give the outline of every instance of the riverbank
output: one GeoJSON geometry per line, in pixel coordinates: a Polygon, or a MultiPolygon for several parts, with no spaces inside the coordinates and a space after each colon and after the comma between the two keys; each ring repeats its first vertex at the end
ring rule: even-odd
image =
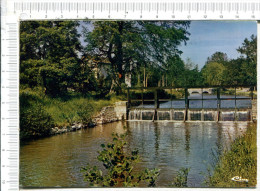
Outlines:
{"type": "Polygon", "coordinates": [[[248,128],[246,132],[243,136],[237,138],[231,145],[230,150],[224,151],[222,155],[218,159],[218,161],[214,169],[213,175],[208,177],[207,184],[211,187],[255,187],[257,182],[256,183],[257,165],[257,149],[256,142],[257,132],[256,127],[257,127],[256,123],[252,123],[248,128]],[[236,176],[242,177],[242,179],[248,179],[248,183],[246,182],[236,182],[231,179],[236,176]]]}
{"type": "Polygon", "coordinates": [[[104,119],[106,122],[118,120],[115,116],[109,116],[107,120],[102,114],[102,110],[108,106],[113,106],[117,102],[125,99],[123,95],[119,96],[111,95],[105,97],[101,99],[95,99],[95,97],[90,95],[84,96],[77,94],[73,94],[73,92],[65,97],[59,98],[53,98],[42,95],[39,91],[34,91],[30,89],[21,89],[20,92],[20,138],[23,139],[31,139],[48,136],[55,134],[58,134],[76,130],[85,127],[89,127],[94,126],[104,119]]]}
{"type": "Polygon", "coordinates": [[[75,121],[72,125],[68,125],[61,127],[55,127],[51,129],[51,135],[61,134],[64,133],[79,130],[83,128],[90,127],[95,127],[93,126],[109,123],[119,121],[126,119],[126,101],[117,101],[111,105],[103,107],[100,112],[96,115],[91,116],[91,118],[88,123],[76,122],[75,121]]]}

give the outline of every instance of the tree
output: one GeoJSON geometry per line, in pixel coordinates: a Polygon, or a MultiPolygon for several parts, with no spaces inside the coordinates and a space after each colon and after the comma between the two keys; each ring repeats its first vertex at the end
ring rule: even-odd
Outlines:
{"type": "Polygon", "coordinates": [[[239,58],[237,59],[233,59],[226,63],[225,68],[223,75],[224,84],[222,84],[227,86],[232,85],[243,85],[245,81],[245,77],[246,76],[242,75],[242,67],[241,67],[244,61],[243,59],[239,58]]]}
{"type": "Polygon", "coordinates": [[[222,85],[224,80],[224,76],[225,66],[221,63],[215,62],[211,62],[207,64],[203,67],[203,68],[201,72],[204,79],[204,81],[207,85],[218,86],[222,85]]]}
{"type": "Polygon", "coordinates": [[[180,70],[178,82],[178,86],[188,87],[201,86],[202,84],[202,78],[201,73],[198,68],[198,65],[196,65],[192,62],[190,58],[188,58],[184,64],[184,68],[182,72],[180,70]]]}
{"type": "Polygon", "coordinates": [[[181,79],[185,69],[184,61],[183,63],[182,59],[178,56],[172,56],[174,57],[169,57],[166,64],[166,72],[167,80],[168,84],[172,86],[176,85],[180,85],[180,79],[181,79]]]}
{"type": "Polygon", "coordinates": [[[236,50],[240,53],[241,53],[241,57],[243,60],[243,62],[241,66],[241,72],[244,77],[244,84],[249,85],[256,85],[257,81],[256,77],[257,75],[256,71],[257,61],[257,40],[256,36],[252,35],[251,35],[250,39],[248,39],[246,38],[242,44],[243,45],[236,50]]]}
{"type": "Polygon", "coordinates": [[[187,42],[189,33],[186,31],[189,26],[189,22],[177,21],[170,21],[165,22],[159,21],[154,22],[150,21],[97,21],[89,23],[85,29],[85,41],[87,45],[85,49],[86,54],[90,54],[95,56],[95,60],[98,60],[101,65],[105,59],[111,66],[111,70],[113,73],[113,84],[117,92],[120,92],[121,85],[126,74],[137,68],[138,68],[146,63],[154,63],[160,65],[164,64],[169,56],[178,55],[182,53],[177,47],[183,42],[187,42]]]}
{"type": "Polygon", "coordinates": [[[21,22],[20,45],[21,54],[20,55],[20,59],[21,85],[27,85],[31,88],[41,84],[45,90],[45,93],[53,96],[65,91],[69,88],[75,88],[75,84],[80,73],[81,63],[78,55],[81,50],[81,45],[79,41],[79,35],[76,28],[80,23],[73,21],[32,21],[28,22],[21,22]]]}
{"type": "Polygon", "coordinates": [[[211,62],[215,62],[222,63],[222,64],[226,62],[228,62],[228,57],[226,53],[221,52],[217,52],[215,53],[210,57],[207,58],[207,60],[206,64],[210,63],[211,62]]]}

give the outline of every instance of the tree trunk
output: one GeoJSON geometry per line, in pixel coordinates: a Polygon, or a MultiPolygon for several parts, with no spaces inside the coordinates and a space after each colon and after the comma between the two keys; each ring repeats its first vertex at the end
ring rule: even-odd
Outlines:
{"type": "Polygon", "coordinates": [[[114,93],[114,90],[113,89],[115,85],[115,82],[113,78],[112,81],[109,93],[114,93]]]}
{"type": "Polygon", "coordinates": [[[148,76],[147,74],[146,81],[146,86],[144,87],[148,87],[147,83],[148,85],[148,76]]]}
{"type": "Polygon", "coordinates": [[[146,71],[144,66],[144,75],[143,86],[146,87],[146,71]]]}
{"type": "Polygon", "coordinates": [[[141,86],[140,78],[140,74],[138,72],[138,77],[137,86],[141,86]]]}
{"type": "Polygon", "coordinates": [[[164,87],[164,75],[162,75],[162,87],[164,87]]]}

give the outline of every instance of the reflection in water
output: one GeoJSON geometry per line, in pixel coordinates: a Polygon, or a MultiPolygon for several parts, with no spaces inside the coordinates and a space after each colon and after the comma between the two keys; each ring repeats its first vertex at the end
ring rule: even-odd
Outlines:
{"type": "Polygon", "coordinates": [[[159,149],[159,144],[160,130],[158,126],[158,124],[155,124],[154,132],[155,140],[155,154],[156,158],[158,158],[159,152],[158,153],[159,149]]]}
{"type": "Polygon", "coordinates": [[[189,153],[190,147],[190,131],[188,127],[186,125],[185,128],[185,149],[187,152],[188,153],[189,153]]]}
{"type": "Polygon", "coordinates": [[[216,150],[220,151],[223,146],[225,147],[229,146],[230,141],[240,135],[246,130],[248,123],[244,122],[235,123],[231,122],[216,123],[214,122],[195,122],[191,123],[175,122],[134,122],[117,122],[103,125],[70,133],[28,142],[22,144],[20,150],[20,185],[26,187],[85,187],[88,185],[83,181],[83,177],[80,172],[80,168],[88,163],[102,168],[102,165],[96,160],[98,150],[101,150],[100,144],[111,141],[111,132],[122,133],[126,131],[122,128],[126,125],[128,134],[127,140],[129,144],[125,149],[130,150],[136,148],[138,149],[141,157],[141,161],[136,167],[137,171],[146,168],[157,168],[161,169],[157,184],[158,186],[167,188],[181,167],[190,167],[190,171],[188,179],[188,185],[194,187],[200,187],[204,177],[200,172],[206,172],[208,164],[212,162],[211,151],[216,150]]]}

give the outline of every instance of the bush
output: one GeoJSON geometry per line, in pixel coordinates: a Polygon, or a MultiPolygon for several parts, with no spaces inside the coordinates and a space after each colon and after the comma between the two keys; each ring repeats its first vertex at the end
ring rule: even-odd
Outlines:
{"type": "Polygon", "coordinates": [[[37,138],[46,136],[50,135],[51,128],[55,127],[54,126],[54,123],[51,117],[44,109],[42,105],[38,103],[34,105],[29,107],[21,107],[20,112],[20,138],[22,139],[26,139],[37,138]]]}
{"type": "Polygon", "coordinates": [[[188,174],[190,170],[190,168],[181,168],[178,172],[178,174],[176,178],[174,179],[173,184],[174,187],[188,187],[187,182],[188,174]]]}
{"type": "Polygon", "coordinates": [[[103,150],[98,152],[99,154],[97,158],[100,162],[102,162],[107,172],[106,174],[95,166],[92,167],[89,165],[81,169],[84,174],[85,180],[89,182],[91,186],[114,187],[129,187],[138,186],[140,181],[144,181],[148,182],[148,186],[151,187],[155,186],[155,182],[159,174],[159,170],[157,169],[150,170],[146,168],[143,172],[137,173],[133,173],[134,166],[139,160],[138,150],[133,150],[130,155],[124,151],[124,146],[128,144],[125,140],[127,133],[119,135],[117,134],[112,134],[113,138],[113,142],[106,145],[101,143],[103,150]]]}
{"type": "Polygon", "coordinates": [[[84,124],[88,124],[90,121],[91,123],[92,117],[94,110],[93,106],[89,103],[84,104],[86,105],[78,105],[77,111],[77,115],[78,115],[80,121],[84,124]]]}

